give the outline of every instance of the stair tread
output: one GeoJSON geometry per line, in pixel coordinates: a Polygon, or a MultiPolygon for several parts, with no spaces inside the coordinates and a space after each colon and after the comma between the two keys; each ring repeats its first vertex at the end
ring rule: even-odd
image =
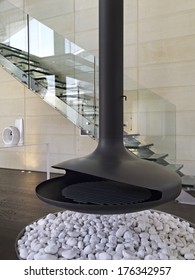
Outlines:
{"type": "Polygon", "coordinates": [[[138,133],[134,133],[130,134],[125,134],[124,133],[123,138],[128,138],[140,136],[140,134],[138,133]]]}
{"type": "Polygon", "coordinates": [[[22,50],[9,46],[4,44],[0,44],[0,50],[6,50],[12,53],[13,52],[14,53],[23,54],[27,56],[27,54],[25,54],[22,50]]]}
{"type": "Polygon", "coordinates": [[[183,165],[181,164],[169,164],[165,166],[165,167],[174,171],[178,171],[183,168],[183,165]]]}
{"type": "Polygon", "coordinates": [[[84,101],[88,100],[91,100],[90,96],[84,95],[79,96],[75,94],[66,94],[68,95],[63,94],[63,97],[61,94],[57,94],[59,95],[55,95],[63,101],[67,102],[67,98],[70,98],[76,100],[74,101],[79,100],[86,100],[84,101]]]}
{"type": "Polygon", "coordinates": [[[125,144],[125,147],[128,149],[137,149],[148,148],[154,145],[155,144],[150,143],[152,144],[144,144],[137,142],[139,143],[134,143],[130,144],[132,143],[128,144],[125,144]]]}
{"type": "Polygon", "coordinates": [[[28,67],[30,63],[30,67],[41,67],[39,66],[40,64],[40,63],[36,61],[31,60],[25,61],[26,60],[22,61],[18,61],[16,65],[16,66],[20,67],[20,64],[24,65],[28,67]]]}
{"type": "MultiPolygon", "coordinates": [[[[31,63],[32,64],[33,63],[39,65],[39,62],[32,60],[29,61],[27,57],[24,57],[20,55],[14,54],[10,54],[3,56],[8,59],[12,57],[17,58],[21,60],[23,59],[26,63],[31,63]]],[[[22,61],[19,61],[20,64],[22,61]]]]}
{"type": "Polygon", "coordinates": [[[33,72],[31,71],[42,72],[47,73],[51,75],[53,75],[49,70],[38,65],[39,66],[35,65],[28,65],[28,63],[24,64],[27,66],[26,69],[22,70],[25,72],[30,72],[28,71],[33,72]]]}
{"type": "Polygon", "coordinates": [[[31,73],[37,73],[45,75],[54,75],[52,74],[47,70],[42,68],[43,69],[33,69],[27,70],[29,69],[25,70],[24,71],[24,72],[31,73]]]}
{"type": "MultiPolygon", "coordinates": [[[[67,89],[66,87],[66,83],[58,80],[55,80],[55,87],[62,90],[66,90],[67,89]]],[[[42,85],[43,84],[45,86],[49,85],[48,84],[47,77],[43,76],[41,77],[35,77],[33,78],[37,81],[40,81],[42,85]]],[[[57,97],[61,98],[59,95],[57,97]]]]}
{"type": "Polygon", "coordinates": [[[193,186],[195,186],[195,176],[185,175],[181,177],[182,185],[193,186]]]}
{"type": "Polygon", "coordinates": [[[145,155],[143,154],[139,156],[143,159],[145,159],[155,161],[159,159],[165,158],[165,157],[169,155],[167,154],[163,153],[165,154],[159,154],[155,153],[151,155],[145,155]]]}

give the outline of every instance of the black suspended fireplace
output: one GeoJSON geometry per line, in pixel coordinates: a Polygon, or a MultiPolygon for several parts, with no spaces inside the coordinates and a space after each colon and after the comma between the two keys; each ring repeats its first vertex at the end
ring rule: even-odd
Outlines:
{"type": "Polygon", "coordinates": [[[99,89],[100,99],[99,108],[100,112],[99,129],[99,142],[96,150],[91,154],[87,156],[63,162],[53,167],[67,171],[65,175],[52,179],[43,182],[37,186],[36,191],[39,198],[46,202],[69,210],[88,213],[101,214],[117,214],[138,211],[151,208],[174,199],[180,194],[181,188],[181,183],[179,175],[174,172],[154,163],[143,160],[126,150],[123,144],[123,0],[99,0],[99,89]]]}

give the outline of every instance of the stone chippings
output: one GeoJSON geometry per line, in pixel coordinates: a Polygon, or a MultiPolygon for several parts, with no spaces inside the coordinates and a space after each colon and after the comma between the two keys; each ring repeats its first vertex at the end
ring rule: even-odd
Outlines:
{"type": "Polygon", "coordinates": [[[101,215],[85,214],[68,211],[60,212],[53,214],[51,213],[26,227],[23,234],[17,241],[17,250],[21,259],[34,260],[46,260],[50,259],[55,260],[87,259],[94,260],[118,260],[122,259],[129,260],[148,260],[152,259],[159,260],[195,260],[195,228],[191,226],[188,222],[166,213],[148,210],[140,212],[128,214],[114,215],[101,215]]]}

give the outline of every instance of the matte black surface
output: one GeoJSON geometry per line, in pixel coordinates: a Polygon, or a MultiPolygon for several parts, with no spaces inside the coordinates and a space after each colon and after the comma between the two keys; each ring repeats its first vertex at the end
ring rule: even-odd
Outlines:
{"type": "Polygon", "coordinates": [[[149,200],[152,196],[152,192],[146,189],[140,188],[133,186],[129,187],[129,185],[116,182],[112,181],[107,181],[101,180],[103,181],[94,181],[74,184],[70,185],[62,190],[62,195],[67,198],[71,199],[75,202],[82,203],[86,203],[104,205],[119,205],[123,206],[124,205],[143,202],[149,200]]]}
{"type": "Polygon", "coordinates": [[[39,198],[45,202],[50,204],[70,210],[80,212],[86,213],[105,214],[116,214],[140,211],[142,210],[151,208],[170,200],[170,196],[173,195],[172,193],[168,196],[166,196],[167,192],[163,193],[159,190],[145,188],[141,188],[129,185],[124,185],[120,183],[114,182],[110,182],[106,189],[102,193],[101,184],[105,184],[105,180],[101,178],[89,175],[82,173],[78,173],[74,171],[67,171],[67,174],[58,178],[51,179],[43,182],[37,186],[36,191],[39,198]],[[80,184],[80,195],[73,191],[70,198],[69,193],[67,198],[66,193],[66,187],[71,189],[71,185],[75,185],[79,186],[76,184],[80,184]],[[96,191],[92,192],[86,193],[86,189],[84,181],[88,187],[89,183],[93,182],[97,182],[100,184],[99,191],[96,184],[96,191]],[[115,190],[114,186],[122,186],[122,190],[118,194],[118,196],[114,195],[114,201],[112,200],[113,190],[115,190]],[[87,200],[92,197],[92,195],[99,197],[98,202],[94,200],[87,203],[83,202],[85,199],[87,200]],[[126,197],[125,201],[121,202],[122,199],[124,199],[124,189],[126,189],[126,197]],[[74,201],[78,199],[78,195],[81,196],[81,201],[74,201]],[[109,188],[111,188],[111,194],[109,197],[109,188]],[[82,184],[84,187],[84,191],[82,191],[82,184]],[[140,197],[138,196],[140,191],[140,197]],[[100,202],[102,198],[102,204],[100,202]],[[143,193],[145,196],[144,198],[143,193]]]}

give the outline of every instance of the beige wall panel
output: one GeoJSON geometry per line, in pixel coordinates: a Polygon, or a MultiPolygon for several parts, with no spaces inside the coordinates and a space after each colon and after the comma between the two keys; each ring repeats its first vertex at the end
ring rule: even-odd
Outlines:
{"type": "Polygon", "coordinates": [[[94,52],[92,53],[97,52],[98,46],[98,31],[96,29],[92,30],[83,32],[75,33],[75,40],[76,44],[85,49],[86,51],[91,52],[93,51],[94,52]]]}
{"type": "Polygon", "coordinates": [[[27,111],[29,116],[44,115],[54,115],[59,114],[56,111],[45,102],[38,97],[36,98],[30,98],[26,99],[25,105],[26,107],[26,111],[27,111]]]}
{"type": "Polygon", "coordinates": [[[137,112],[138,108],[137,106],[138,106],[137,102],[138,94],[136,90],[127,91],[129,90],[125,91],[125,95],[127,96],[127,100],[125,101],[124,102],[124,112],[137,112]]]}
{"type": "Polygon", "coordinates": [[[39,134],[37,133],[46,134],[44,133],[53,134],[64,134],[62,135],[72,134],[72,136],[75,132],[75,127],[72,123],[62,116],[61,115],[57,116],[52,116],[48,115],[44,116],[38,115],[40,116],[34,116],[26,117],[26,133],[29,134],[39,134]]]}
{"type": "MultiPolygon", "coordinates": [[[[3,99],[10,99],[14,100],[15,99],[19,99],[24,98],[24,86],[16,81],[15,79],[8,81],[5,82],[0,80],[1,85],[0,86],[1,88],[0,101],[1,99],[3,103],[3,99]]],[[[2,70],[1,72],[0,70],[0,76],[1,74],[2,70]]]]}
{"type": "Polygon", "coordinates": [[[62,135],[58,135],[42,134],[27,134],[26,137],[26,142],[29,143],[49,143],[49,147],[50,153],[61,154],[68,154],[75,155],[75,146],[76,148],[75,141],[75,136],[73,135],[65,135],[67,136],[62,135]]]}
{"type": "Polygon", "coordinates": [[[12,82],[16,80],[6,71],[2,68],[0,66],[0,82],[12,82]]]}
{"type": "Polygon", "coordinates": [[[183,61],[194,60],[195,58],[195,47],[194,49],[195,41],[195,35],[191,35],[193,36],[188,36],[164,40],[156,41],[149,42],[141,44],[139,50],[139,59],[140,65],[155,64],[162,63],[179,62],[183,61]]]}
{"type": "Polygon", "coordinates": [[[24,0],[10,0],[7,2],[9,2],[14,5],[18,7],[23,8],[24,4],[24,0]]]}
{"type": "Polygon", "coordinates": [[[124,0],[124,18],[125,24],[130,23],[128,22],[136,21],[137,19],[137,14],[138,0],[134,0],[128,1],[130,0],[124,0]]]}
{"type": "Polygon", "coordinates": [[[138,114],[138,124],[139,124],[138,128],[139,132],[141,135],[158,136],[166,137],[168,135],[172,135],[174,136],[176,132],[175,125],[175,114],[171,112],[167,113],[162,112],[158,112],[152,111],[154,112],[142,112],[138,114]]]}
{"type": "Polygon", "coordinates": [[[139,38],[140,42],[146,42],[156,40],[172,38],[184,36],[191,35],[195,33],[195,10],[189,10],[191,11],[179,14],[178,14],[160,18],[154,18],[142,20],[140,20],[139,27],[139,38]]]}
{"type": "Polygon", "coordinates": [[[88,9],[76,12],[75,17],[75,32],[81,32],[96,29],[98,28],[98,20],[97,22],[98,17],[98,13],[97,9],[93,8],[95,9],[88,9]]]}
{"type": "MultiPolygon", "coordinates": [[[[190,136],[194,135],[195,137],[195,111],[181,111],[177,112],[177,135],[181,135],[185,136],[189,135],[190,136]]],[[[195,141],[194,143],[194,149],[195,147],[195,141]]]]}
{"type": "Polygon", "coordinates": [[[86,9],[97,8],[98,6],[98,0],[74,0],[75,4],[75,11],[86,10],[86,9]]]}
{"type": "Polygon", "coordinates": [[[124,67],[127,68],[132,68],[137,66],[137,46],[135,45],[127,45],[126,47],[125,45],[124,54],[124,67]]]}
{"type": "Polygon", "coordinates": [[[74,32],[74,14],[72,13],[71,13],[64,15],[60,15],[56,17],[52,17],[45,19],[41,20],[41,22],[57,32],[57,33],[70,40],[70,39],[75,37],[73,36],[74,32]]]}
{"type": "Polygon", "coordinates": [[[159,65],[159,64],[149,67],[144,67],[140,68],[140,84],[144,85],[147,88],[169,87],[180,86],[185,86],[194,85],[195,83],[195,61],[188,61],[190,62],[180,63],[172,63],[159,65]]]}
{"type": "Polygon", "coordinates": [[[18,98],[14,100],[8,99],[3,100],[3,102],[0,102],[0,109],[1,115],[6,116],[13,116],[15,117],[20,116],[24,114],[24,100],[22,99],[18,99],[18,98]]]}
{"type": "Polygon", "coordinates": [[[187,138],[184,134],[184,136],[177,136],[177,160],[195,160],[195,136],[193,135],[188,135],[187,138]]]}
{"type": "Polygon", "coordinates": [[[124,89],[127,90],[133,90],[137,89],[137,69],[136,67],[134,68],[125,68],[125,74],[124,81],[125,79],[124,85],[124,89]]]}
{"type": "Polygon", "coordinates": [[[136,22],[132,22],[125,24],[124,29],[124,45],[134,44],[137,43],[137,22],[135,21],[136,22]]]}
{"type": "Polygon", "coordinates": [[[193,0],[185,0],[187,1],[181,0],[165,0],[161,1],[157,0],[138,0],[139,4],[139,13],[141,18],[156,17],[158,17],[164,15],[170,15],[181,12],[187,11],[195,8],[195,1],[193,0]]]}
{"type": "Polygon", "coordinates": [[[56,17],[60,15],[67,14],[73,12],[74,8],[74,1],[72,0],[54,0],[56,1],[50,0],[25,0],[25,4],[24,4],[26,12],[37,19],[40,20],[56,17]]]}
{"type": "Polygon", "coordinates": [[[195,86],[184,86],[184,87],[160,88],[154,88],[153,91],[160,96],[167,100],[167,102],[169,102],[175,105],[177,111],[185,111],[190,110],[188,111],[195,110],[195,101],[194,103],[195,97],[195,86]]]}

